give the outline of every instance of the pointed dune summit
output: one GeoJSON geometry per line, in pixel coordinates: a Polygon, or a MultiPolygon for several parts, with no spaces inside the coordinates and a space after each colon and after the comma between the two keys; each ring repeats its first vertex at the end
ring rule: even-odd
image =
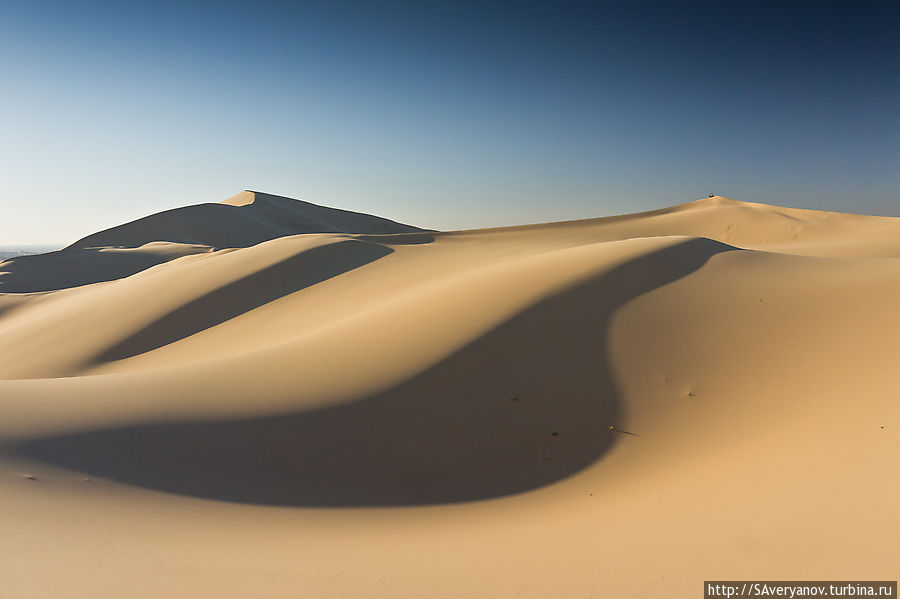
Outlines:
{"type": "Polygon", "coordinates": [[[187,206],[158,213],[90,235],[72,244],[66,249],[80,249],[102,247],[139,247],[148,243],[161,241],[188,244],[204,245],[215,248],[246,247],[283,236],[310,233],[338,233],[391,234],[421,232],[423,229],[375,216],[327,207],[279,196],[252,191],[245,191],[216,205],[211,203],[187,206]]]}

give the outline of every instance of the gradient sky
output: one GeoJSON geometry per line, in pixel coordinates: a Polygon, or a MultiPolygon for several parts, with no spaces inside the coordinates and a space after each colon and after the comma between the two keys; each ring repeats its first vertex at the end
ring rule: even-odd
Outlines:
{"type": "Polygon", "coordinates": [[[217,202],[247,188],[375,214],[426,227],[447,229],[583,218],[662,207],[715,193],[741,200],[875,214],[900,215],[900,24],[896,3],[752,2],[491,3],[190,3],[0,2],[0,175],[0,245],[71,242],[89,233],[161,210],[201,202],[217,202]]]}

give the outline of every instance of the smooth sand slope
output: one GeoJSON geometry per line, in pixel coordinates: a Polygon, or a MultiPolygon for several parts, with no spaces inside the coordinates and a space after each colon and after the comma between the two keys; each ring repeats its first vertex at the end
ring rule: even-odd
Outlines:
{"type": "Polygon", "coordinates": [[[63,251],[0,262],[0,597],[650,597],[700,597],[703,579],[900,579],[900,380],[895,375],[900,324],[900,219],[799,210],[712,198],[636,215],[476,231],[436,232],[250,191],[225,201],[165,212],[87,237],[63,251]]]}

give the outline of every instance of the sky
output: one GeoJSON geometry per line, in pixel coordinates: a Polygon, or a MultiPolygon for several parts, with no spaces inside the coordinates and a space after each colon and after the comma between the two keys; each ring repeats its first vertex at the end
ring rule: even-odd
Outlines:
{"type": "Polygon", "coordinates": [[[716,194],[757,203],[900,216],[900,11],[893,2],[593,2],[589,3],[271,2],[0,2],[0,244],[67,244],[96,231],[166,209],[227,198],[247,188],[445,230],[586,218],[658,208],[716,194]]]}

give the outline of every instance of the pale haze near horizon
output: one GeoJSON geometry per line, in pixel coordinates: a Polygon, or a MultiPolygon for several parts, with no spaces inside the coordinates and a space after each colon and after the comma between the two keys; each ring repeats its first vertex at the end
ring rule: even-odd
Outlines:
{"type": "Polygon", "coordinates": [[[714,193],[740,200],[858,213],[897,215],[900,139],[896,24],[892,9],[859,7],[845,14],[795,14],[763,3],[737,14],[713,10],[675,11],[660,4],[655,11],[531,6],[521,10],[422,7],[394,3],[375,11],[361,3],[335,7],[159,4],[145,9],[49,3],[40,7],[12,3],[0,25],[1,69],[8,93],[0,97],[2,187],[0,191],[0,245],[65,245],[96,231],[163,210],[203,202],[218,202],[247,188],[443,230],[554,221],[646,210],[689,201],[714,193]]]}

